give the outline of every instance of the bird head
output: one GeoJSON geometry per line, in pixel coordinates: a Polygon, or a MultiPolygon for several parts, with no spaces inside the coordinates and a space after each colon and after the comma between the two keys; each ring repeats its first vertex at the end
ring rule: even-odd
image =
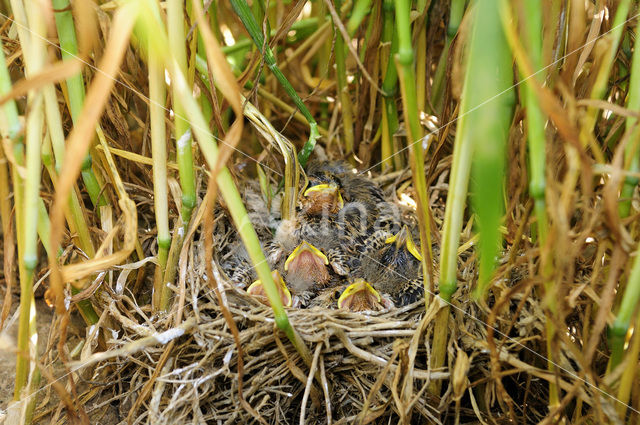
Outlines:
{"type": "Polygon", "coordinates": [[[414,242],[408,227],[405,224],[398,233],[390,237],[385,240],[385,245],[393,249],[396,255],[409,254],[419,261],[422,262],[422,256],[418,248],[414,242]]]}
{"type": "Polygon", "coordinates": [[[303,195],[302,203],[304,212],[309,215],[318,215],[326,211],[331,214],[335,214],[345,205],[338,185],[334,183],[320,183],[312,186],[306,189],[303,195]]]}
{"type": "MultiPolygon", "coordinates": [[[[286,307],[292,307],[292,296],[284,281],[284,280],[278,271],[274,270],[272,273],[272,277],[278,290],[282,303],[286,307]]],[[[270,305],[266,293],[264,286],[261,280],[255,280],[247,289],[247,293],[255,297],[264,304],[270,305]]]]}
{"type": "Polygon", "coordinates": [[[323,284],[329,280],[330,276],[327,267],[329,263],[328,258],[317,248],[310,243],[302,241],[293,251],[286,260],[284,265],[284,269],[288,276],[291,275],[314,283],[323,284]]]}
{"type": "Polygon", "coordinates": [[[373,287],[370,283],[358,277],[354,282],[345,289],[338,300],[338,308],[355,312],[369,310],[381,310],[384,308],[380,294],[373,287]]]}

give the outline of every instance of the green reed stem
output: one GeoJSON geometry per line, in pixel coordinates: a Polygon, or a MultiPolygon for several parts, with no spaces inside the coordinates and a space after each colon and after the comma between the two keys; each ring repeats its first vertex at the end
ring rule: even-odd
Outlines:
{"type": "Polygon", "coordinates": [[[245,0],[231,0],[231,5],[261,53],[262,53],[264,61],[296,106],[307,120],[310,128],[309,138],[298,155],[300,163],[304,168],[315,146],[315,144],[320,135],[318,129],[316,121],[294,89],[276,64],[275,57],[270,47],[264,43],[264,39],[263,34],[245,0]]]}
{"type": "Polygon", "coordinates": [[[629,329],[631,318],[636,311],[640,301],[640,255],[636,255],[627,284],[625,288],[619,310],[615,320],[609,331],[609,343],[611,347],[610,369],[612,370],[619,365],[623,358],[625,338],[629,329]]]}
{"type": "MultiPolygon", "coordinates": [[[[47,126],[56,160],[55,168],[48,171],[56,174],[64,160],[64,133],[57,98],[53,84],[48,84],[43,87],[44,103],[47,126]]],[[[65,214],[69,226],[77,236],[79,246],[88,256],[93,257],[95,253],[89,230],[77,194],[74,190],[70,195],[69,202],[69,214],[65,214]]],[[[70,59],[77,55],[77,42],[71,13],[62,11],[56,18],[63,58],[70,59]]],[[[84,100],[84,87],[80,73],[66,81],[67,85],[72,118],[77,118],[84,100]]],[[[88,154],[82,172],[86,188],[94,204],[106,205],[106,199],[102,196],[98,199],[101,189],[90,165],[92,158],[88,154]]],[[[88,324],[97,324],[98,317],[88,300],[84,300],[77,303],[80,313],[88,324]]],[[[33,73],[46,57],[46,52],[42,45],[40,56],[36,59],[26,58],[25,64],[28,72],[33,73]]],[[[39,43],[42,39],[30,38],[24,32],[24,26],[22,32],[18,31],[23,46],[29,45],[28,40],[39,43]]],[[[23,15],[22,8],[17,2],[12,2],[12,7],[17,18],[23,15]]],[[[67,8],[69,4],[61,2],[53,2],[56,10],[67,8]]],[[[44,246],[51,248],[48,239],[44,246]]],[[[72,293],[78,293],[77,289],[72,287],[72,293]]]]}
{"type": "MultiPolygon", "coordinates": [[[[38,206],[40,175],[39,174],[41,149],[39,145],[43,132],[44,115],[43,108],[42,92],[31,91],[27,99],[27,107],[29,114],[26,118],[26,179],[20,176],[15,166],[13,168],[14,195],[18,250],[18,258],[20,278],[20,311],[18,329],[18,350],[14,391],[14,400],[20,400],[31,370],[30,356],[34,349],[31,343],[30,323],[35,314],[33,295],[33,278],[37,262],[37,234],[38,206]]],[[[20,35],[25,63],[30,63],[32,72],[38,72],[43,66],[43,59],[38,57],[42,45],[37,43],[25,43],[28,37],[23,28],[20,35]]],[[[14,157],[23,158],[25,147],[21,138],[16,138],[13,145],[14,157]]],[[[11,5],[16,8],[16,18],[27,24],[26,14],[21,4],[11,5]]],[[[31,29],[37,34],[44,34],[42,20],[36,18],[31,29]]],[[[7,85],[11,86],[7,72],[7,85]]],[[[7,66],[4,60],[2,66],[7,66]]]]}
{"type": "MultiPolygon", "coordinates": [[[[153,169],[154,205],[158,233],[157,237],[158,245],[158,263],[154,279],[153,306],[155,311],[164,310],[168,307],[169,291],[164,278],[168,255],[171,244],[171,236],[169,230],[168,215],[167,170],[166,133],[164,107],[166,99],[166,93],[164,79],[164,67],[157,57],[156,53],[153,49],[149,49],[149,60],[148,64],[150,105],[149,106],[153,169]]],[[[185,121],[176,117],[176,128],[178,120],[185,123],[185,121]]]]}
{"type": "Polygon", "coordinates": [[[474,172],[477,178],[474,188],[475,205],[480,226],[480,290],[482,294],[492,274],[494,260],[501,238],[498,228],[502,213],[502,179],[504,175],[504,149],[511,120],[514,95],[513,90],[505,91],[512,82],[511,55],[502,29],[497,5],[488,0],[478,0],[473,10],[474,16],[473,28],[469,40],[468,61],[464,84],[454,147],[453,160],[443,230],[443,241],[441,259],[440,296],[448,303],[457,287],[457,252],[465,207],[470,172],[473,158],[474,172]],[[500,92],[500,97],[491,99],[500,92]]]}
{"type": "MultiPolygon", "coordinates": [[[[53,0],[52,2],[55,13],[55,18],[61,52],[63,60],[75,59],[78,55],[78,46],[73,17],[71,12],[69,0],[53,0]]],[[[67,79],[66,83],[69,99],[69,107],[74,124],[79,117],[84,103],[85,93],[85,89],[82,75],[80,71],[77,74],[67,79]]],[[[98,207],[107,205],[107,201],[105,196],[101,194],[101,187],[91,166],[92,162],[90,154],[87,154],[81,170],[83,181],[93,204],[98,207]]],[[[56,150],[56,146],[54,146],[57,160],[56,165],[56,172],[59,172],[63,159],[63,155],[56,150]]],[[[61,151],[64,152],[64,145],[61,151]]]]}
{"type": "MultiPolygon", "coordinates": [[[[31,366],[31,356],[37,352],[37,333],[33,333],[32,321],[35,321],[35,312],[33,296],[33,279],[38,261],[37,245],[38,241],[37,233],[42,141],[44,122],[43,91],[31,91],[27,99],[27,110],[25,135],[26,153],[25,159],[26,173],[20,204],[16,204],[16,219],[19,215],[21,219],[18,229],[21,235],[18,239],[19,245],[18,249],[21,272],[20,312],[18,332],[18,351],[14,392],[14,397],[17,401],[23,397],[22,391],[26,384],[29,374],[35,372],[35,366],[31,366]]],[[[46,52],[42,37],[46,35],[45,23],[35,5],[31,2],[28,6],[29,29],[32,33],[26,44],[27,36],[23,33],[21,39],[24,59],[29,65],[29,73],[37,73],[43,68],[46,52]]],[[[21,185],[21,180],[15,180],[17,185],[21,185]]],[[[29,403],[35,403],[35,399],[31,399],[29,403]]]]}
{"type": "MultiPolygon", "coordinates": [[[[625,148],[625,169],[632,173],[640,173],[640,126],[636,118],[628,117],[626,120],[626,127],[628,132],[633,127],[633,132],[625,148]]],[[[634,111],[640,111],[640,49],[636,48],[633,53],[631,68],[630,81],[628,90],[627,109],[634,111]]],[[[619,205],[619,216],[623,218],[628,217],[631,210],[631,200],[635,188],[640,180],[638,177],[627,175],[623,184],[620,195],[621,201],[619,205]]],[[[640,22],[636,26],[636,41],[640,36],[640,22]]]]}
{"type": "MultiPolygon", "coordinates": [[[[416,78],[417,106],[419,111],[426,112],[427,108],[426,100],[427,70],[426,60],[427,56],[427,22],[426,16],[417,30],[416,51],[416,78]]],[[[421,15],[426,12],[427,0],[418,0],[417,5],[417,12],[421,15]]],[[[420,17],[416,22],[420,22],[420,17]]],[[[431,108],[428,108],[429,113],[431,108]]]]}
{"type": "Polygon", "coordinates": [[[383,78],[382,91],[385,93],[384,98],[384,106],[382,109],[382,133],[381,150],[382,170],[389,170],[392,168],[400,170],[403,166],[401,159],[401,155],[393,154],[401,149],[394,147],[395,140],[394,136],[399,126],[399,120],[395,97],[397,93],[397,84],[398,76],[396,67],[393,58],[397,52],[398,46],[397,33],[395,30],[395,13],[394,0],[384,0],[382,8],[383,10],[383,25],[381,39],[382,45],[380,55],[380,69],[384,71],[383,78]]]}
{"type": "Polygon", "coordinates": [[[396,22],[398,30],[398,52],[395,57],[400,79],[402,95],[404,117],[407,129],[407,137],[411,155],[411,162],[414,187],[417,195],[418,217],[419,222],[423,273],[426,294],[430,294],[430,262],[432,257],[431,248],[430,225],[428,203],[428,194],[424,164],[424,151],[429,148],[425,144],[423,127],[420,122],[415,81],[415,56],[412,45],[410,17],[411,5],[410,0],[396,0],[396,22]]]}
{"type": "MultiPolygon", "coordinates": [[[[411,8],[411,0],[396,0],[396,22],[398,38],[398,52],[395,56],[396,63],[398,70],[402,95],[404,119],[407,132],[407,142],[410,148],[410,154],[413,182],[417,197],[417,211],[419,226],[422,258],[423,282],[425,289],[425,308],[428,307],[434,289],[431,283],[431,259],[433,258],[431,249],[430,218],[428,203],[428,195],[424,162],[424,151],[428,149],[423,138],[424,132],[420,123],[415,76],[415,54],[412,47],[412,36],[410,16],[411,8]]],[[[438,368],[443,365],[446,354],[447,331],[448,313],[443,321],[436,321],[434,336],[431,367],[438,368]]],[[[433,382],[430,386],[430,393],[437,394],[440,390],[440,383],[433,382]]]]}
{"type": "MultiPolygon", "coordinates": [[[[635,331],[627,355],[629,359],[625,370],[620,379],[620,384],[618,389],[617,398],[616,409],[621,419],[624,419],[626,414],[632,389],[636,380],[639,367],[638,357],[640,353],[640,331],[640,312],[636,312],[635,331]]],[[[633,418],[633,414],[630,418],[633,418]]],[[[630,424],[633,422],[627,422],[630,424]]]]}
{"type": "MultiPolygon", "coordinates": [[[[310,17],[294,22],[291,26],[290,31],[314,31],[318,27],[319,17],[310,17]]],[[[230,46],[222,46],[221,49],[225,55],[231,55],[243,50],[250,48],[254,44],[252,38],[243,38],[236,41],[236,43],[230,46]]],[[[276,35],[278,29],[272,29],[270,32],[270,38],[276,35]]],[[[292,40],[288,38],[287,41],[292,40]]],[[[321,1],[320,4],[324,4],[321,1]]]]}
{"type": "MultiPolygon", "coordinates": [[[[545,131],[546,119],[539,104],[539,100],[535,92],[534,84],[542,84],[544,80],[544,74],[540,73],[527,80],[524,90],[526,110],[530,171],[529,192],[534,201],[534,209],[537,221],[537,226],[541,256],[541,263],[540,268],[550,313],[553,316],[557,310],[554,283],[552,279],[553,265],[547,246],[548,224],[546,208],[546,146],[545,131]]],[[[526,44],[530,62],[534,70],[539,70],[543,68],[543,58],[542,54],[543,44],[542,36],[543,28],[543,22],[541,4],[535,0],[524,0],[524,12],[527,19],[519,24],[523,27],[526,44]]],[[[546,333],[547,351],[549,359],[547,364],[549,372],[554,373],[555,367],[551,358],[552,346],[556,331],[551,317],[547,317],[546,324],[546,333]]],[[[549,406],[556,406],[559,402],[557,385],[550,380],[549,385],[549,406]]]]}
{"type": "MultiPolygon", "coordinates": [[[[196,194],[191,137],[183,137],[189,129],[189,124],[183,117],[185,116],[182,104],[177,99],[176,87],[172,87],[173,105],[175,120],[176,159],[178,164],[182,194],[182,208],[181,212],[183,223],[185,229],[191,218],[192,211],[196,204],[196,194]]],[[[183,75],[187,76],[187,60],[186,56],[183,0],[167,0],[167,25],[170,50],[183,75]]]]}
{"type": "Polygon", "coordinates": [[[351,15],[347,23],[346,28],[349,35],[353,36],[363,21],[370,12],[371,8],[372,0],[356,0],[352,10],[351,15]]]}

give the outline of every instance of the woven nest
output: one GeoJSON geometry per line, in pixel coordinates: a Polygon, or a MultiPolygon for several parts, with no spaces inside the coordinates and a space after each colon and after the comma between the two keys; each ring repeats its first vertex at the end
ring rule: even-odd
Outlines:
{"type": "MultiPolygon", "coordinates": [[[[117,284],[96,295],[96,307],[103,312],[99,326],[105,330],[107,351],[92,354],[88,351],[74,366],[88,383],[85,396],[95,401],[84,406],[91,419],[99,422],[110,405],[119,419],[134,423],[381,423],[447,423],[475,421],[506,420],[507,415],[527,423],[536,423],[547,414],[546,360],[539,353],[544,353],[544,314],[537,297],[530,296],[531,285],[525,285],[527,271],[535,259],[530,247],[505,252],[490,296],[485,303],[472,301],[471,290],[477,277],[470,229],[464,230],[458,264],[459,289],[448,306],[431,296],[427,309],[423,301],[381,313],[362,314],[322,308],[288,309],[289,320],[312,354],[305,363],[283,333],[277,329],[271,309],[224,280],[223,276],[206,277],[204,244],[196,233],[180,263],[180,276],[172,311],[161,317],[152,316],[147,303],[135,299],[132,292],[117,284]],[[448,344],[443,369],[430,369],[435,322],[439,311],[449,315],[448,344]],[[223,305],[231,314],[238,329],[237,342],[213,288],[217,280],[224,286],[223,305]],[[238,341],[242,351],[241,370],[238,359],[238,341]],[[497,380],[502,367],[509,369],[497,380]]],[[[443,211],[441,184],[431,187],[434,220],[440,224],[443,211]]],[[[116,281],[122,283],[130,271],[145,266],[141,263],[127,266],[116,281]]],[[[95,332],[88,337],[88,342],[96,341],[95,332]]]]}

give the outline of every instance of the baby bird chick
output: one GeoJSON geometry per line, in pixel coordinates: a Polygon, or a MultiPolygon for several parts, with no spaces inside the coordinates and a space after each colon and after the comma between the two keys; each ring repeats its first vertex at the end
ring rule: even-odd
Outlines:
{"type": "Polygon", "coordinates": [[[302,212],[307,215],[336,214],[345,205],[338,186],[334,183],[327,184],[321,183],[310,187],[306,189],[301,200],[302,208],[302,212]]]}
{"type": "MultiPolygon", "coordinates": [[[[272,273],[272,277],[278,290],[282,303],[286,307],[291,307],[293,302],[292,296],[282,277],[278,271],[274,270],[272,273]]],[[[256,280],[247,289],[247,293],[257,298],[261,302],[266,305],[270,305],[264,286],[261,280],[256,280]]]]}
{"type": "Polygon", "coordinates": [[[296,294],[311,290],[315,285],[324,286],[330,281],[330,275],[328,269],[329,260],[321,251],[311,244],[303,240],[293,251],[286,260],[284,264],[285,275],[287,281],[296,294]]]}
{"type": "Polygon", "coordinates": [[[384,202],[384,197],[382,192],[378,186],[370,180],[365,177],[353,172],[353,167],[349,164],[343,161],[325,161],[323,162],[311,162],[307,169],[307,173],[309,180],[309,190],[316,186],[333,187],[338,189],[343,204],[356,202],[361,204],[368,210],[373,211],[378,203],[384,202]]]}
{"type": "Polygon", "coordinates": [[[403,306],[414,302],[423,295],[422,274],[422,257],[418,248],[415,244],[407,226],[405,224],[397,234],[390,236],[384,237],[384,233],[376,235],[360,258],[360,265],[357,275],[371,282],[377,290],[385,294],[389,294],[396,306],[403,306]]]}
{"type": "Polygon", "coordinates": [[[354,282],[346,288],[340,296],[337,303],[339,309],[355,312],[366,311],[380,311],[388,309],[393,306],[392,302],[382,297],[378,291],[368,282],[361,278],[357,278],[354,282]]]}

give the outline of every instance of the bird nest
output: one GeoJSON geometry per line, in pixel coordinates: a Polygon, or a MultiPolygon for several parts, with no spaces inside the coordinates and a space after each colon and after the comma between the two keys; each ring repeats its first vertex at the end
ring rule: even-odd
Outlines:
{"type": "MultiPolygon", "coordinates": [[[[107,412],[130,423],[392,423],[451,423],[455,420],[488,420],[489,414],[496,420],[509,412],[529,423],[546,416],[546,386],[544,380],[546,361],[535,353],[544,353],[544,315],[538,301],[524,290],[512,291],[526,273],[527,263],[534,260],[525,253],[505,253],[488,302],[473,302],[470,289],[476,278],[472,234],[466,229],[458,263],[459,288],[448,305],[429,294],[429,300],[381,312],[357,313],[325,308],[287,309],[289,320],[308,349],[310,356],[304,360],[276,325],[272,310],[216,274],[211,280],[205,270],[205,243],[196,236],[183,251],[172,310],[163,316],[152,315],[148,306],[122,285],[132,270],[146,266],[144,262],[125,266],[113,285],[96,294],[95,305],[102,314],[98,326],[91,329],[81,360],[71,365],[87,383],[83,397],[85,409],[93,421],[100,421],[107,412]],[[444,368],[431,369],[434,333],[439,314],[448,315],[448,339],[444,368]],[[99,328],[104,331],[106,351],[95,349],[99,328]],[[499,380],[499,363],[513,368],[499,380]],[[216,285],[224,286],[224,292],[216,295],[216,285]]],[[[442,218],[443,205],[433,204],[434,220],[442,218]]],[[[432,200],[439,197],[436,189],[432,200]]]]}

